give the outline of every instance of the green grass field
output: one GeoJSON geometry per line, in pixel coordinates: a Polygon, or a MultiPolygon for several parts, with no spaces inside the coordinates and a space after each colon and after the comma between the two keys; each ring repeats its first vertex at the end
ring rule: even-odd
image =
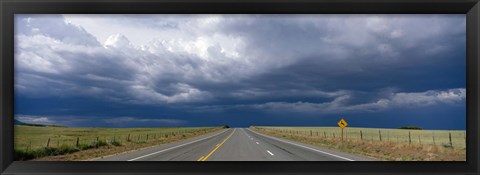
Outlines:
{"type": "MultiPolygon", "coordinates": [[[[362,128],[346,127],[344,130],[344,139],[360,139],[367,140],[380,141],[380,134],[382,141],[408,143],[421,144],[444,145],[450,145],[450,141],[449,134],[451,134],[452,142],[453,147],[466,148],[466,142],[465,138],[466,134],[466,130],[417,130],[395,129],[371,128],[362,128]],[[409,132],[410,134],[410,140],[409,137],[409,132]]],[[[341,137],[341,129],[338,127],[265,127],[257,126],[263,128],[273,129],[280,132],[296,134],[319,137],[325,137],[329,138],[336,137],[336,138],[341,137]]]]}
{"type": "Polygon", "coordinates": [[[202,127],[168,128],[78,128],[56,127],[48,127],[30,126],[16,125],[14,129],[14,136],[15,148],[18,159],[25,160],[40,158],[45,157],[57,156],[57,158],[46,158],[49,160],[79,160],[92,158],[140,148],[160,144],[172,142],[220,130],[222,127],[202,127]],[[73,157],[65,154],[77,153],[73,157]]]}
{"type": "Polygon", "coordinates": [[[111,141],[115,140],[121,143],[127,141],[129,134],[130,136],[130,141],[137,142],[147,141],[147,139],[152,140],[158,137],[165,137],[201,131],[206,131],[211,128],[206,127],[188,128],[76,128],[54,127],[37,127],[16,125],[14,133],[15,149],[20,149],[20,150],[41,148],[46,147],[49,139],[50,139],[49,147],[58,147],[62,145],[69,145],[74,146],[78,137],[79,139],[79,144],[88,144],[96,142],[97,138],[104,141],[111,141]]]}

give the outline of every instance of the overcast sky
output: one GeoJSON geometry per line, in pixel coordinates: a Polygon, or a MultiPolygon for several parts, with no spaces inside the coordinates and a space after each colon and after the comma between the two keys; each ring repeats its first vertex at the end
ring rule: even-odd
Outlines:
{"type": "Polygon", "coordinates": [[[233,126],[268,125],[335,126],[339,118],[345,118],[352,127],[381,127],[394,128],[406,125],[419,126],[428,129],[466,129],[466,43],[465,15],[15,15],[15,113],[18,120],[29,123],[51,124],[88,127],[213,126],[227,124],[233,126]]]}

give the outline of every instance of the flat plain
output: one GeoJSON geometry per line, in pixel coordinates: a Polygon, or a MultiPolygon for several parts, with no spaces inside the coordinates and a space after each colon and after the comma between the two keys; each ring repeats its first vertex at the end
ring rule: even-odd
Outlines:
{"type": "MultiPolygon", "coordinates": [[[[345,139],[355,139],[364,140],[381,141],[405,143],[423,144],[440,145],[450,146],[450,134],[453,147],[464,148],[466,147],[466,130],[420,130],[398,129],[372,128],[346,127],[344,130],[344,135],[345,139]]],[[[329,138],[337,138],[341,137],[341,129],[338,127],[265,127],[257,126],[262,128],[271,129],[281,132],[296,134],[301,135],[326,137],[329,138]]]]}
{"type": "Polygon", "coordinates": [[[120,152],[138,149],[145,147],[177,141],[201,135],[220,130],[222,127],[193,127],[171,128],[77,128],[61,127],[43,126],[45,127],[16,125],[14,129],[15,150],[20,159],[36,159],[40,158],[50,160],[56,160],[57,157],[60,160],[79,160],[112,154],[120,152]],[[66,155],[75,152],[81,152],[85,154],[70,155],[66,155]]]}
{"type": "Polygon", "coordinates": [[[291,140],[303,143],[336,150],[375,158],[380,160],[409,161],[466,161],[465,135],[465,131],[431,130],[416,130],[394,129],[370,128],[348,128],[344,129],[343,141],[341,136],[342,130],[338,127],[286,127],[254,126],[250,129],[272,136],[291,140]]]}

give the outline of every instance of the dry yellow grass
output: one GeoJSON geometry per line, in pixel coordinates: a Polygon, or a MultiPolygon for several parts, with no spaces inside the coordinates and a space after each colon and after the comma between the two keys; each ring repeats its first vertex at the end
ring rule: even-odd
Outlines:
{"type": "Polygon", "coordinates": [[[74,148],[79,148],[76,145],[76,139],[79,138],[79,145],[95,145],[97,139],[107,144],[104,146],[96,147],[89,149],[83,149],[79,151],[68,154],[52,156],[40,157],[33,160],[52,160],[56,161],[73,160],[82,160],[109,155],[142,148],[150,146],[168,143],[190,138],[201,135],[221,130],[223,127],[207,127],[185,128],[75,128],[53,127],[15,126],[15,150],[30,151],[45,149],[50,138],[49,148],[59,148],[63,146],[74,148]],[[113,143],[113,141],[119,144],[116,147],[113,143]]]}
{"type": "MultiPolygon", "coordinates": [[[[192,133],[185,136],[180,135],[172,136],[168,138],[151,139],[149,142],[141,141],[143,142],[126,142],[121,145],[123,146],[116,146],[110,145],[94,149],[90,149],[84,150],[70,154],[61,155],[55,156],[50,156],[34,159],[34,161],[63,161],[82,160],[86,160],[94,158],[98,158],[104,156],[120,153],[128,151],[136,150],[147,147],[157,145],[169,143],[197,136],[204,133],[192,133]]],[[[208,133],[220,130],[220,128],[213,128],[215,129],[208,130],[207,134],[208,133]]]]}
{"type": "MultiPolygon", "coordinates": [[[[362,136],[364,140],[380,141],[380,133],[381,135],[382,141],[406,143],[428,144],[437,145],[450,145],[449,135],[451,135],[452,145],[454,147],[466,148],[466,130],[419,130],[397,129],[375,128],[368,128],[348,127],[344,129],[344,137],[348,139],[361,139],[362,136]],[[362,135],[359,133],[362,132],[362,135]]],[[[326,137],[341,137],[341,129],[338,127],[278,127],[256,126],[259,127],[273,129],[279,132],[291,133],[298,135],[310,135],[323,137],[325,133],[326,137]]]]}
{"type": "Polygon", "coordinates": [[[276,137],[288,139],[300,142],[337,150],[350,153],[362,155],[382,160],[399,161],[466,161],[466,149],[464,148],[447,147],[436,145],[413,143],[413,144],[384,141],[351,139],[346,139],[342,142],[341,138],[338,137],[334,138],[332,137],[328,138],[305,135],[285,133],[281,133],[274,129],[261,127],[253,127],[251,128],[262,133],[276,137]]]}

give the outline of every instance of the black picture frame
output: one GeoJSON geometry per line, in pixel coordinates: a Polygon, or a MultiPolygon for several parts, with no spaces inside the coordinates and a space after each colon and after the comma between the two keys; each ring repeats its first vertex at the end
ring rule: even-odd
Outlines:
{"type": "Polygon", "coordinates": [[[479,0],[80,0],[0,0],[1,18],[0,77],[1,81],[0,94],[1,99],[0,112],[2,118],[0,122],[1,127],[0,146],[0,174],[293,174],[392,174],[420,174],[425,175],[432,174],[455,174],[470,175],[479,174],[479,116],[479,92],[480,8],[479,0]],[[14,14],[152,14],[170,13],[180,14],[190,13],[245,14],[311,14],[315,13],[330,14],[466,14],[467,56],[467,156],[467,162],[317,162],[49,162],[13,161],[14,70],[14,14]]]}

